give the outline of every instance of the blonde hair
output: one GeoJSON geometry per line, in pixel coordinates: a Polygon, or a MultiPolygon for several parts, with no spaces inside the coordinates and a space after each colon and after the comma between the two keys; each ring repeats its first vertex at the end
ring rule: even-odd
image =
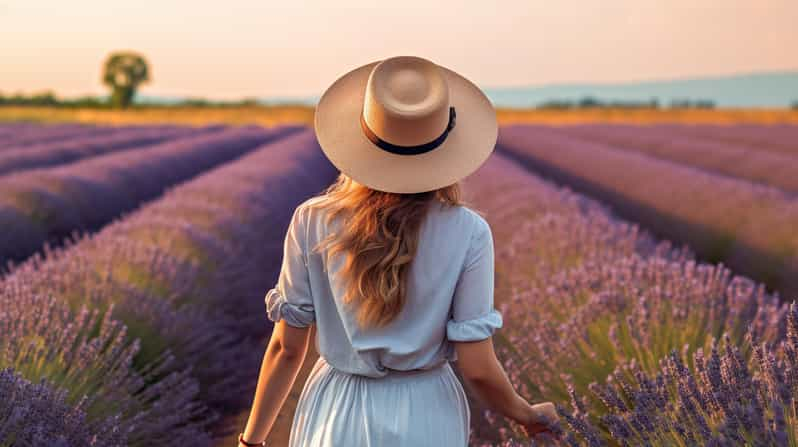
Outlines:
{"type": "Polygon", "coordinates": [[[451,205],[465,205],[459,183],[428,192],[405,194],[382,192],[358,183],[343,173],[309,206],[328,210],[325,221],[328,226],[336,216],[345,215],[340,232],[329,235],[314,247],[314,251],[320,252],[326,249],[328,259],[339,252],[347,255],[341,274],[348,280],[343,302],[357,307],[357,322],[362,327],[384,326],[397,317],[406,301],[407,288],[406,283],[410,264],[416,253],[421,224],[431,202],[436,200],[451,205]]]}

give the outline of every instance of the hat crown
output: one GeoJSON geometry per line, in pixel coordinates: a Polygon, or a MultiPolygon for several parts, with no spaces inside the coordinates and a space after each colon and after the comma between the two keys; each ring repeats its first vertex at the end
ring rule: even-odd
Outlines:
{"type": "Polygon", "coordinates": [[[366,86],[363,108],[363,119],[373,133],[383,140],[395,145],[404,146],[413,146],[427,143],[439,137],[446,129],[449,122],[449,87],[443,71],[433,62],[416,56],[398,56],[386,59],[375,65],[369,76],[366,86]]]}

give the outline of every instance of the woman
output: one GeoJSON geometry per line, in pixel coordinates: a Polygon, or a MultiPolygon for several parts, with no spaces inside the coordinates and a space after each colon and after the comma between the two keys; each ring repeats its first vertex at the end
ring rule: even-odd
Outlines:
{"type": "Polygon", "coordinates": [[[316,108],[315,131],[323,152],[342,173],[324,194],[307,200],[296,208],[287,231],[282,268],[277,284],[266,295],[267,316],[276,323],[263,363],[250,418],[239,438],[239,446],[266,445],[266,438],[306,356],[312,324],[317,326],[316,347],[320,355],[300,395],[290,433],[289,447],[363,446],[376,447],[467,446],[469,436],[470,413],[465,393],[449,362],[456,361],[462,376],[476,394],[493,409],[521,423],[530,434],[549,431],[557,417],[550,403],[532,406],[515,392],[493,350],[491,335],[502,326],[502,315],[493,307],[494,257],[492,233],[486,220],[461,201],[458,181],[476,170],[492,153],[497,137],[496,113],[487,97],[470,81],[450,70],[419,57],[399,56],[364,65],[342,76],[325,91],[316,108]]]}

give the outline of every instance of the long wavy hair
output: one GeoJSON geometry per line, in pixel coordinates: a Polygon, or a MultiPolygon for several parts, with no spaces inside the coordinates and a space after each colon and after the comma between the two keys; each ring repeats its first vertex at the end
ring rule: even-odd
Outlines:
{"type": "Polygon", "coordinates": [[[341,272],[347,282],[346,291],[343,302],[356,307],[357,323],[363,328],[384,326],[397,317],[406,301],[408,270],[417,250],[421,225],[431,202],[438,200],[449,205],[465,205],[459,183],[428,192],[403,194],[378,191],[356,182],[342,172],[333,183],[309,206],[326,210],[325,221],[328,226],[336,217],[343,216],[343,224],[338,232],[330,234],[313,248],[317,253],[327,249],[327,260],[339,252],[347,256],[341,272]]]}

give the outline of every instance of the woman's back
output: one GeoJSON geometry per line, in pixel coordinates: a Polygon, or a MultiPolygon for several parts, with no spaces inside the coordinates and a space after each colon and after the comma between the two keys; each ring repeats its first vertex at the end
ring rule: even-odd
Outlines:
{"type": "Polygon", "coordinates": [[[452,341],[470,341],[486,339],[502,326],[502,315],[493,307],[494,265],[493,242],[490,228],[484,218],[466,206],[452,206],[433,199],[419,231],[417,250],[408,272],[406,301],[397,317],[384,327],[361,329],[357,323],[354,309],[343,301],[347,279],[339,274],[343,264],[342,256],[333,257],[327,266],[325,253],[315,253],[311,249],[331,233],[340,233],[341,217],[326,226],[323,216],[324,209],[312,206],[322,197],[313,197],[297,207],[288,230],[282,270],[277,286],[267,294],[266,301],[270,319],[274,321],[284,318],[288,324],[304,327],[314,321],[317,326],[316,349],[327,362],[338,371],[372,377],[384,377],[392,370],[420,370],[431,369],[457,359],[452,341]]]}

